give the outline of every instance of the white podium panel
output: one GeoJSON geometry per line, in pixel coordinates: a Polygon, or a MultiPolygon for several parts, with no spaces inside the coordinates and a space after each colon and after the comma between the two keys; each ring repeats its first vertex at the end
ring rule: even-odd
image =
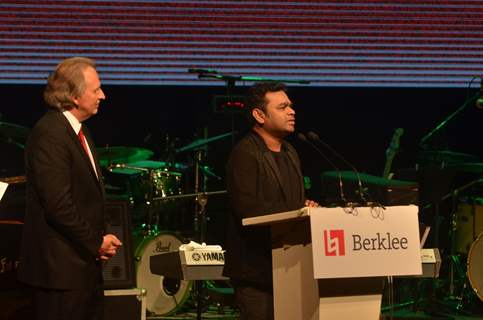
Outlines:
{"type": "Polygon", "coordinates": [[[359,277],[418,275],[422,275],[418,217],[418,208],[414,206],[396,206],[384,208],[358,207],[352,209],[344,208],[309,208],[314,267],[314,278],[336,278],[359,277]]]}

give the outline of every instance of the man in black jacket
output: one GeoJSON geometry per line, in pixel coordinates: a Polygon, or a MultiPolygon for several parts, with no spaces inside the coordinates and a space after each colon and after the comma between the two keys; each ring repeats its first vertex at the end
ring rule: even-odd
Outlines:
{"type": "Polygon", "coordinates": [[[30,135],[25,152],[27,185],[27,207],[21,249],[19,272],[19,280],[34,287],[34,297],[37,319],[59,320],[64,319],[74,320],[102,319],[103,314],[102,303],[103,298],[101,262],[113,256],[121,244],[115,235],[107,234],[104,212],[105,195],[95,147],[83,122],[97,113],[100,101],[105,99],[93,61],[87,58],[75,57],[62,61],[48,80],[44,95],[44,99],[51,109],[38,121],[30,135]]]}
{"type": "Polygon", "coordinates": [[[291,102],[286,93],[286,89],[283,83],[271,82],[261,82],[250,88],[247,97],[247,105],[253,125],[252,129],[233,149],[228,162],[226,180],[231,207],[231,212],[227,232],[226,247],[227,251],[224,274],[232,279],[235,289],[235,297],[241,313],[241,319],[273,319],[273,310],[271,244],[270,227],[242,227],[241,219],[245,218],[298,209],[305,205],[316,206],[315,202],[305,199],[299,159],[295,149],[283,138],[295,130],[295,112],[291,102]]]}

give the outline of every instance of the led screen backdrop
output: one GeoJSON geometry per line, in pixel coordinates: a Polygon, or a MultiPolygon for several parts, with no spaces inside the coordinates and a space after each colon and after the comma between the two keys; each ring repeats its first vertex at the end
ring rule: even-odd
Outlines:
{"type": "Polygon", "coordinates": [[[196,74],[187,73],[187,68],[210,68],[225,74],[274,78],[310,80],[313,86],[466,87],[472,76],[483,74],[483,0],[436,0],[282,1],[156,1],[119,0],[111,1],[0,0],[0,83],[32,84],[44,83],[48,73],[61,58],[76,55],[92,57],[97,61],[104,83],[133,85],[224,85],[217,80],[198,80],[196,74]]]}

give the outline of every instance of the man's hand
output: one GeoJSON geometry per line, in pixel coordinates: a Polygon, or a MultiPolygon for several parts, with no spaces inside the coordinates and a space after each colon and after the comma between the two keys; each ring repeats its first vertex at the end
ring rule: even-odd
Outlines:
{"type": "Polygon", "coordinates": [[[108,234],[103,236],[103,242],[98,252],[98,259],[105,260],[107,260],[111,258],[115,255],[117,251],[122,245],[121,241],[114,235],[112,234],[108,234]]]}
{"type": "Polygon", "coordinates": [[[305,200],[305,206],[310,207],[319,207],[319,204],[316,202],[312,200],[307,200],[309,199],[305,200]]]}

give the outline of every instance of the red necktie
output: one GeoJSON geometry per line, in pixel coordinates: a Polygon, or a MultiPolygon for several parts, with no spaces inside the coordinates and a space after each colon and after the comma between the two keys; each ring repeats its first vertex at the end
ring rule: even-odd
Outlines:
{"type": "Polygon", "coordinates": [[[81,128],[78,134],[79,139],[87,155],[89,156],[89,150],[87,146],[85,137],[83,133],[82,128],[81,128]]]}

